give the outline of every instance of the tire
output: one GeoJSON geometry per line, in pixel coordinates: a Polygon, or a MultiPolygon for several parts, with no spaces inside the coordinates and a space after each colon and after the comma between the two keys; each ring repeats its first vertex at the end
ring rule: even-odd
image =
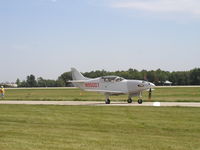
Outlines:
{"type": "Polygon", "coordinates": [[[127,101],[128,103],[132,103],[134,101],[132,99],[128,99],[127,101]]]}
{"type": "Polygon", "coordinates": [[[108,99],[104,102],[107,104],[110,104],[110,99],[108,99]]]}
{"type": "Polygon", "coordinates": [[[142,104],[143,102],[143,100],[142,99],[138,99],[138,104],[142,104]]]}

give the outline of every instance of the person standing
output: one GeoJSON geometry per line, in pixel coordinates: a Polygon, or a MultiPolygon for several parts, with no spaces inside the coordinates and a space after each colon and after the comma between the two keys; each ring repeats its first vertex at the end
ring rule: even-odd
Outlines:
{"type": "Polygon", "coordinates": [[[3,86],[2,85],[0,91],[1,94],[1,98],[4,98],[5,94],[5,90],[3,86]]]}

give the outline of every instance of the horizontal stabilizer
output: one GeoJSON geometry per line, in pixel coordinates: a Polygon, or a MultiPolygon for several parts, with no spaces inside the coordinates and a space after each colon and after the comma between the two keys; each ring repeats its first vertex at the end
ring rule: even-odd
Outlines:
{"type": "Polygon", "coordinates": [[[67,82],[76,83],[84,83],[88,81],[86,80],[70,80],[67,82]]]}

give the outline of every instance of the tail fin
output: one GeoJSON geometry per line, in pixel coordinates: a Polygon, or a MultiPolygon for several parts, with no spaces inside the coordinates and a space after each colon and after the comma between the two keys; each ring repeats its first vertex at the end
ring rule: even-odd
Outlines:
{"type": "Polygon", "coordinates": [[[81,73],[74,68],[71,68],[72,75],[72,79],[75,80],[86,80],[89,78],[84,77],[81,73]]]}

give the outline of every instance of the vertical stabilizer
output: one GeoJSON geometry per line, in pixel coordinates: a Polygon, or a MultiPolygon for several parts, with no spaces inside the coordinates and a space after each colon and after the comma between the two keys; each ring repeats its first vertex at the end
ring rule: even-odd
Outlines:
{"type": "Polygon", "coordinates": [[[89,78],[84,77],[79,71],[74,68],[71,68],[72,75],[72,79],[75,80],[86,80],[89,78]]]}

